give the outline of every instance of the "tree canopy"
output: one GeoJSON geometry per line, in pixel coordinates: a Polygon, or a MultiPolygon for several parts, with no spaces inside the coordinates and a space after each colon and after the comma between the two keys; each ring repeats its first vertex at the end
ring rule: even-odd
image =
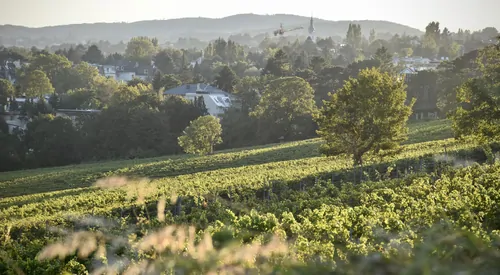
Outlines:
{"type": "Polygon", "coordinates": [[[92,64],[100,64],[104,61],[104,57],[100,49],[95,45],[91,45],[87,50],[85,54],[82,56],[82,60],[92,64]]]}
{"type": "Polygon", "coordinates": [[[23,82],[23,90],[26,96],[31,98],[36,97],[42,97],[43,95],[53,93],[54,89],[49,79],[43,71],[39,70],[35,70],[28,73],[25,78],[23,82]]]}
{"type": "Polygon", "coordinates": [[[218,118],[214,117],[210,115],[206,115],[198,118],[191,122],[189,126],[185,129],[183,135],[178,138],[179,142],[179,145],[183,148],[186,153],[195,154],[201,154],[201,155],[213,153],[213,149],[215,145],[222,143],[221,135],[222,133],[222,128],[218,118]]]}
{"type": "Polygon", "coordinates": [[[406,123],[411,112],[413,100],[409,105],[405,105],[406,97],[405,85],[394,76],[387,73],[382,73],[376,68],[362,70],[357,78],[351,78],[345,83],[344,87],[333,94],[330,100],[326,102],[320,113],[316,118],[319,128],[318,134],[327,142],[321,149],[325,154],[330,155],[345,153],[352,155],[354,164],[363,165],[363,155],[372,150],[376,152],[382,149],[394,147],[406,139],[407,131],[406,123]]]}
{"type": "MultiPolygon", "coordinates": [[[[7,100],[15,95],[15,91],[14,87],[11,82],[5,79],[0,79],[0,105],[4,105],[7,104],[7,100]]],[[[0,110],[1,112],[1,108],[0,110]]]]}
{"type": "Polygon", "coordinates": [[[132,61],[141,63],[145,63],[147,64],[151,62],[152,58],[157,52],[157,47],[153,43],[151,39],[147,37],[133,37],[129,42],[125,51],[125,56],[132,61]]]}
{"type": "Polygon", "coordinates": [[[237,77],[233,71],[232,69],[227,66],[224,66],[217,77],[216,76],[215,82],[218,88],[222,90],[230,93],[234,91],[234,85],[235,87],[237,81],[237,77]]]}
{"type": "Polygon", "coordinates": [[[296,131],[297,124],[300,118],[312,116],[316,109],[314,98],[314,91],[310,85],[303,78],[295,77],[285,77],[272,80],[267,86],[258,104],[255,109],[251,114],[257,117],[266,119],[275,123],[274,130],[286,139],[290,138],[299,131],[296,131]]]}
{"type": "Polygon", "coordinates": [[[496,45],[492,45],[480,51],[476,62],[479,68],[479,76],[468,80],[460,87],[457,96],[459,106],[452,116],[453,122],[453,127],[458,138],[463,139],[471,136],[475,139],[485,143],[497,140],[500,136],[500,50],[496,45]]]}

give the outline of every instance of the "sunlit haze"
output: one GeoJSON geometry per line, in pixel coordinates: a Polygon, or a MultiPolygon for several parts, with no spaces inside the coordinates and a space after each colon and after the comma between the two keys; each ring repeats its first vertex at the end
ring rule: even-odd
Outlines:
{"type": "Polygon", "coordinates": [[[243,1],[225,0],[199,1],[145,0],[39,0],[0,0],[1,9],[0,24],[7,24],[34,27],[80,23],[109,22],[131,22],[145,20],[166,19],[188,17],[201,17],[218,18],[241,13],[272,14],[281,13],[309,16],[330,20],[384,20],[396,22],[423,30],[429,21],[439,21],[442,26],[447,26],[450,30],[455,31],[459,28],[463,28],[475,30],[490,26],[500,28],[500,17],[497,13],[500,9],[500,1],[494,0],[459,1],[453,0],[430,0],[410,1],[388,0],[379,1],[365,0],[343,1],[310,0],[306,1],[262,0],[243,1]]]}

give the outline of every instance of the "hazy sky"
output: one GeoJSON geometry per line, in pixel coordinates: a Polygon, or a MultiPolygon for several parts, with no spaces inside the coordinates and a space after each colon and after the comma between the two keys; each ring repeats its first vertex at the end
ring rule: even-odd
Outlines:
{"type": "Polygon", "coordinates": [[[35,27],[76,23],[113,22],[131,22],[143,20],[164,19],[187,17],[204,17],[217,18],[240,13],[272,14],[283,13],[310,16],[312,12],[315,17],[331,20],[387,20],[411,26],[423,30],[429,21],[438,20],[441,25],[455,31],[460,27],[475,30],[490,26],[500,29],[500,0],[401,0],[287,0],[186,0],[182,1],[166,0],[0,0],[0,24],[8,24],[35,27]]]}

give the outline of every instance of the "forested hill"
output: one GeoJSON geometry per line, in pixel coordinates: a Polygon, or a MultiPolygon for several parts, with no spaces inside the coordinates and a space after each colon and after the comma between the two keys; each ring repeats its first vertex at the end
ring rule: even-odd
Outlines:
{"type": "MultiPolygon", "coordinates": [[[[67,43],[79,43],[90,40],[106,40],[112,42],[126,41],[135,36],[145,36],[156,37],[161,41],[175,41],[180,37],[192,37],[207,41],[219,37],[227,38],[231,34],[247,33],[253,36],[272,31],[279,27],[280,23],[284,24],[285,28],[301,26],[305,29],[293,33],[306,36],[310,18],[301,16],[280,14],[273,15],[240,14],[219,19],[203,18],[188,18],[164,20],[142,21],[130,23],[109,23],[79,24],[32,28],[19,26],[5,25],[0,26],[0,44],[9,44],[5,41],[13,41],[21,39],[44,44],[67,43]]],[[[363,34],[368,37],[370,30],[375,29],[379,33],[418,35],[423,34],[420,30],[388,21],[331,21],[315,19],[316,36],[332,36],[345,37],[349,23],[361,24],[363,34]]]]}

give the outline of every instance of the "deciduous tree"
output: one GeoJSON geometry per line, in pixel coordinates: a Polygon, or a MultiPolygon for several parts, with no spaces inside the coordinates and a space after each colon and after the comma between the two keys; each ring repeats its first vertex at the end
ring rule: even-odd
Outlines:
{"type": "Polygon", "coordinates": [[[179,86],[183,84],[182,83],[176,76],[177,75],[169,74],[164,75],[159,72],[154,76],[152,83],[153,87],[154,90],[159,91],[160,91],[160,89],[168,90],[179,86]]]}
{"type": "Polygon", "coordinates": [[[60,95],[66,93],[70,90],[93,87],[94,79],[99,76],[99,72],[97,68],[93,66],[86,62],[82,62],[73,67],[61,69],[57,74],[53,82],[52,82],[55,89],[56,93],[60,95]]]}
{"type": "Polygon", "coordinates": [[[12,84],[9,80],[4,79],[0,79],[0,105],[6,105],[9,98],[12,98],[15,94],[15,90],[12,84]]]}
{"type": "Polygon", "coordinates": [[[43,71],[39,70],[35,70],[30,72],[26,75],[22,85],[23,86],[23,90],[26,96],[30,98],[38,97],[42,97],[43,95],[53,93],[54,89],[49,79],[43,71]]]}
{"type": "Polygon", "coordinates": [[[281,49],[279,49],[272,57],[268,59],[267,64],[263,71],[263,75],[270,74],[274,75],[278,77],[289,76],[291,71],[291,66],[289,63],[288,57],[286,53],[281,49]]]}
{"type": "Polygon", "coordinates": [[[56,86],[56,79],[58,74],[67,69],[71,68],[72,64],[66,57],[60,55],[52,54],[48,54],[41,53],[43,54],[36,54],[29,66],[29,71],[38,70],[43,71],[50,80],[53,86],[56,86]]]}
{"type": "Polygon", "coordinates": [[[33,154],[39,166],[51,166],[64,165],[79,161],[79,148],[77,148],[79,136],[70,119],[58,117],[54,117],[50,114],[45,116],[41,116],[28,123],[25,140],[28,147],[33,150],[33,154]]]}
{"type": "Polygon", "coordinates": [[[453,122],[453,126],[456,136],[460,139],[465,139],[472,136],[476,141],[487,143],[493,141],[497,141],[500,135],[500,49],[493,44],[480,51],[476,62],[479,67],[480,76],[470,79],[460,87],[457,98],[459,103],[457,110],[452,116],[453,122]]]}
{"type": "Polygon", "coordinates": [[[182,136],[178,137],[179,144],[187,154],[199,154],[204,155],[213,153],[213,149],[215,145],[222,143],[221,135],[222,133],[222,128],[218,118],[208,115],[206,116],[202,116],[191,122],[189,126],[185,130],[182,136]]]}
{"type": "Polygon", "coordinates": [[[129,42],[126,49],[125,53],[126,57],[135,62],[149,64],[153,57],[156,53],[157,49],[154,45],[152,41],[147,37],[133,37],[129,42]]]}
{"type": "Polygon", "coordinates": [[[413,101],[405,106],[406,94],[404,83],[388,73],[382,73],[376,68],[362,70],[357,79],[351,78],[345,83],[344,87],[331,96],[331,100],[326,102],[320,113],[316,118],[319,128],[318,134],[327,142],[321,149],[325,154],[330,155],[345,153],[352,155],[354,164],[363,165],[363,155],[372,150],[377,151],[389,147],[393,147],[406,139],[407,129],[406,123],[411,112],[413,101]]]}
{"type": "Polygon", "coordinates": [[[297,122],[302,118],[309,117],[316,111],[314,99],[314,91],[310,85],[303,79],[299,77],[284,77],[271,81],[265,90],[258,104],[255,109],[250,115],[276,123],[273,132],[281,136],[286,140],[301,132],[299,129],[302,123],[297,122]]]}
{"type": "Polygon", "coordinates": [[[140,95],[140,93],[138,87],[136,86],[132,87],[132,86],[121,85],[117,92],[113,93],[110,103],[112,106],[125,105],[137,99],[140,95]]]}

